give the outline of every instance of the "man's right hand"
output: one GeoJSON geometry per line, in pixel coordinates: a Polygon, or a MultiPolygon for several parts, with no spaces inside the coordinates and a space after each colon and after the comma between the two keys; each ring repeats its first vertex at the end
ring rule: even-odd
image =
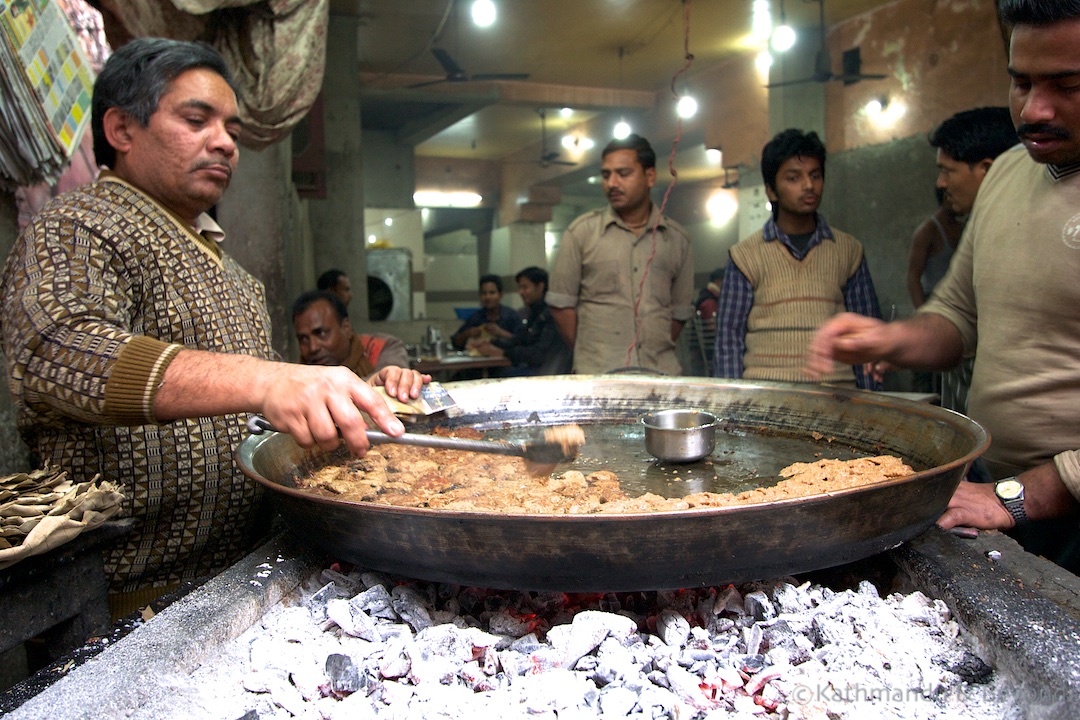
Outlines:
{"type": "Polygon", "coordinates": [[[887,356],[893,349],[893,343],[886,323],[877,319],[853,313],[841,313],[827,321],[817,330],[808,347],[804,368],[804,372],[815,381],[832,372],[836,364],[855,365],[878,360],[887,356]]]}
{"type": "Polygon", "coordinates": [[[397,436],[404,432],[404,426],[370,385],[348,368],[308,366],[273,362],[273,382],[267,384],[268,391],[262,401],[260,411],[277,430],[291,434],[301,447],[317,446],[324,451],[336,449],[342,438],[353,455],[363,455],[369,446],[365,432],[367,425],[361,412],[365,412],[387,434],[397,436]]]}

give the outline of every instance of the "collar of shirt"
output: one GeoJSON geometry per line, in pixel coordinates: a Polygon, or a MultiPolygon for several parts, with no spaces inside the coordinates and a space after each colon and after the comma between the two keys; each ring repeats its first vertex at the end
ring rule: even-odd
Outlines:
{"type": "Polygon", "coordinates": [[[644,229],[638,230],[632,229],[609,205],[604,209],[603,228],[607,229],[610,225],[614,224],[638,238],[649,232],[659,223],[659,229],[663,230],[666,226],[664,219],[660,214],[659,209],[655,204],[652,204],[648,221],[644,229]]]}
{"type": "Polygon", "coordinates": [[[1061,166],[1049,164],[1047,166],[1047,171],[1053,181],[1056,182],[1076,174],[1080,171],[1080,162],[1070,164],[1061,166]]]}
{"type": "Polygon", "coordinates": [[[783,233],[778,227],[774,218],[770,218],[766,223],[763,229],[764,242],[771,242],[778,239],[798,261],[803,259],[810,251],[824,240],[834,240],[832,232],[825,220],[819,213],[815,213],[816,223],[816,228],[804,250],[800,252],[792,242],[787,234],[783,233]]]}
{"type": "Polygon", "coordinates": [[[195,231],[208,239],[220,244],[225,240],[225,232],[208,214],[202,213],[196,218],[195,231]]]}

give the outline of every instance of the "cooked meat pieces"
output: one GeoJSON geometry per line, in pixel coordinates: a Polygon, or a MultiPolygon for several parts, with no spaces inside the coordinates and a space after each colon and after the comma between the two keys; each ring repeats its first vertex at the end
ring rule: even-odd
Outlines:
{"type": "Polygon", "coordinates": [[[564,455],[571,458],[576,457],[579,449],[585,442],[585,437],[584,432],[581,427],[576,425],[553,426],[545,429],[544,434],[545,440],[549,443],[554,443],[560,445],[564,455]]]}
{"type": "MultiPolygon", "coordinates": [[[[373,447],[364,458],[341,465],[324,467],[297,481],[299,486],[346,500],[407,507],[433,508],[465,512],[488,512],[518,514],[619,514],[683,510],[768,502],[781,499],[808,496],[868,484],[913,473],[913,469],[894,456],[796,463],[783,469],[778,484],[737,494],[702,492],[679,498],[665,498],[652,493],[630,498],[621,488],[616,474],[605,469],[587,474],[572,469],[553,475],[536,477],[522,458],[487,454],[386,444],[373,447]]],[[[471,429],[453,434],[478,439],[483,435],[471,429]]]]}

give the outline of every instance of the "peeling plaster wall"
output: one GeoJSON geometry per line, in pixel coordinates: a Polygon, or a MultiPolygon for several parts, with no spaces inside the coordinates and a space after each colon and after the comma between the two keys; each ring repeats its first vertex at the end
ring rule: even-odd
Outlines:
{"type": "Polygon", "coordinates": [[[826,88],[826,144],[834,152],[873,145],[927,133],[944,119],[959,111],[982,106],[1007,104],[1009,81],[1006,71],[1007,55],[992,0],[900,0],[835,27],[827,39],[836,63],[845,48],[861,47],[864,73],[883,73],[889,75],[885,80],[866,80],[849,86],[834,81],[826,88]],[[886,129],[873,125],[863,108],[869,100],[885,94],[891,102],[902,102],[907,109],[899,121],[886,129]]]}

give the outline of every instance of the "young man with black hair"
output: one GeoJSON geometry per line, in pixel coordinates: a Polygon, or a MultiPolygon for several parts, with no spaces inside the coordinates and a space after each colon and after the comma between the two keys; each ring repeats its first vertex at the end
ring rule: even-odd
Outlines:
{"type": "MultiPolygon", "coordinates": [[[[826,150],[816,134],[790,128],[778,134],[763,149],[761,167],[767,195],[772,204],[772,216],[761,230],[732,247],[721,290],[714,357],[714,376],[790,382],[807,382],[803,369],[804,348],[818,326],[843,309],[880,319],[880,310],[861,244],[852,236],[830,227],[818,212],[824,185],[826,150]]],[[[875,389],[877,384],[858,367],[835,368],[821,377],[821,382],[875,389]]]]}
{"type": "Polygon", "coordinates": [[[481,307],[468,317],[451,339],[453,346],[459,350],[465,349],[468,344],[473,344],[494,338],[502,338],[511,337],[519,328],[522,321],[521,316],[516,311],[502,303],[503,293],[502,279],[496,274],[484,274],[479,280],[479,299],[481,307]]]}
{"type": "Polygon", "coordinates": [[[474,348],[484,356],[504,356],[510,359],[513,366],[493,372],[493,376],[515,376],[569,373],[571,362],[570,353],[561,337],[545,300],[549,277],[547,271],[534,265],[517,272],[515,278],[520,296],[524,304],[523,323],[513,336],[481,343],[474,348]]]}
{"type": "Polygon", "coordinates": [[[999,155],[981,185],[970,218],[947,275],[913,318],[887,324],[854,315],[838,315],[819,330],[808,349],[807,372],[814,377],[831,371],[835,363],[882,361],[901,367],[937,369],[953,366],[962,355],[976,355],[967,413],[988,430],[993,442],[982,457],[995,483],[961,482],[939,524],[943,527],[968,526],[984,529],[1018,529],[1020,543],[1076,572],[1080,569],[1080,427],[1077,419],[1080,396],[1080,220],[1080,93],[1080,1],[998,0],[998,13],[1003,26],[1011,30],[1008,72],[1012,79],[1009,100],[1012,119],[1022,145],[999,155]]]}
{"type": "Polygon", "coordinates": [[[675,351],[675,343],[685,323],[693,317],[693,261],[688,234],[679,224],[662,215],[649,194],[656,181],[656,154],[646,139],[634,134],[623,140],[613,140],[602,150],[601,185],[609,205],[577,217],[565,231],[557,252],[547,301],[564,340],[573,353],[573,368],[576,373],[602,373],[625,367],[642,367],[672,375],[683,373],[675,351]]]}

